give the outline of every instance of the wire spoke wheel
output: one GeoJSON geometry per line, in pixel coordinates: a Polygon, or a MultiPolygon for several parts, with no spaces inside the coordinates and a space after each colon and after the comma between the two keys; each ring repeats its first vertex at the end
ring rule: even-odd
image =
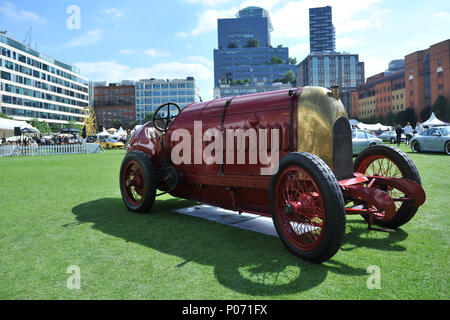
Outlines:
{"type": "Polygon", "coordinates": [[[131,161],[126,168],[124,177],[125,181],[126,194],[131,202],[137,205],[143,201],[145,189],[144,175],[142,169],[137,162],[131,161]]]}
{"type": "Polygon", "coordinates": [[[311,154],[302,152],[295,152],[286,156],[281,160],[278,173],[272,177],[270,187],[270,202],[273,221],[279,236],[286,248],[296,255],[306,260],[316,263],[320,263],[326,261],[336,254],[340,247],[345,233],[345,215],[344,200],[338,182],[329,167],[319,158],[311,154]]]}
{"type": "MultiPolygon", "coordinates": [[[[391,178],[407,178],[421,184],[420,176],[414,164],[408,156],[403,152],[395,148],[380,145],[366,150],[361,153],[355,161],[354,166],[355,172],[361,173],[367,176],[377,176],[391,178]]],[[[385,192],[394,200],[396,208],[396,213],[392,220],[382,221],[385,215],[375,215],[375,223],[382,226],[393,228],[398,227],[408,222],[414,216],[418,209],[410,206],[404,201],[405,195],[403,192],[395,188],[383,185],[373,185],[374,189],[376,187],[385,192]]],[[[369,218],[363,215],[366,220],[369,218]]]]}
{"type": "Polygon", "coordinates": [[[316,247],[322,238],[325,225],[325,220],[323,201],[317,186],[309,174],[304,169],[296,167],[290,167],[281,174],[276,190],[275,198],[277,199],[277,215],[282,225],[287,237],[300,249],[305,250],[310,250],[316,247]]]}

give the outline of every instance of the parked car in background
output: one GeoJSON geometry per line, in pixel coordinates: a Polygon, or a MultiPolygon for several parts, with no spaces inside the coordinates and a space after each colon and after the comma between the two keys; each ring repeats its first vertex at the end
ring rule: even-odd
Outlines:
{"type": "MultiPolygon", "coordinates": [[[[384,142],[388,142],[392,144],[398,143],[397,142],[397,135],[395,131],[386,131],[377,137],[380,139],[384,142]]],[[[403,134],[401,136],[401,142],[406,142],[406,136],[407,135],[403,134]]]]}
{"type": "Polygon", "coordinates": [[[92,136],[88,136],[86,142],[89,143],[96,143],[94,142],[98,141],[98,137],[95,135],[90,135],[92,136]]]}
{"type": "Polygon", "coordinates": [[[108,149],[106,150],[115,149],[125,149],[125,147],[124,143],[113,138],[104,138],[100,140],[100,143],[103,149],[108,149]]]}
{"type": "Polygon", "coordinates": [[[450,156],[450,126],[446,126],[442,127],[437,127],[429,129],[420,134],[413,137],[411,141],[411,148],[413,152],[417,153],[425,151],[439,152],[443,152],[450,156]]]}
{"type": "Polygon", "coordinates": [[[370,147],[383,144],[383,141],[372,134],[362,130],[354,129],[353,128],[352,133],[353,155],[357,155],[361,153],[361,152],[369,147],[370,147]]]}

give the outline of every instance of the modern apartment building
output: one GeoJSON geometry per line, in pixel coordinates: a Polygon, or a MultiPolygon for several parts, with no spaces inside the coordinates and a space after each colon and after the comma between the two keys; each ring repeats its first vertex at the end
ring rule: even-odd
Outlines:
{"type": "Polygon", "coordinates": [[[135,91],[135,85],[127,82],[120,83],[113,83],[106,86],[102,86],[94,85],[94,108],[96,115],[98,125],[109,128],[113,121],[119,121],[124,128],[126,128],[132,123],[136,122],[135,91]]]}
{"type": "Polygon", "coordinates": [[[177,79],[171,80],[153,79],[141,80],[136,83],[136,120],[140,123],[142,123],[148,113],[153,113],[162,104],[170,102],[177,103],[182,108],[194,102],[198,102],[201,100],[198,86],[196,80],[192,77],[188,77],[185,79],[177,79]]]}
{"type": "Polygon", "coordinates": [[[365,79],[364,62],[359,62],[359,54],[341,53],[317,53],[308,55],[298,66],[297,77],[297,86],[317,86],[329,88],[333,86],[340,86],[341,99],[349,114],[350,114],[351,98],[351,91],[355,90],[358,85],[363,84],[365,79]]]}
{"type": "Polygon", "coordinates": [[[450,101],[450,39],[431,45],[428,49],[419,51],[409,54],[405,57],[406,103],[408,108],[414,108],[417,117],[424,108],[434,105],[433,104],[439,95],[442,95],[450,101]]]}
{"type": "Polygon", "coordinates": [[[72,120],[82,124],[85,118],[84,109],[89,103],[89,93],[88,80],[80,75],[78,69],[72,66],[38,52],[3,34],[0,34],[0,82],[1,86],[0,97],[1,112],[18,120],[30,120],[34,118],[51,123],[65,124],[72,120]]]}
{"type": "Polygon", "coordinates": [[[296,66],[289,63],[289,49],[281,46],[272,47],[270,33],[273,29],[269,14],[265,9],[257,7],[248,7],[238,12],[236,19],[218,19],[218,49],[214,50],[214,88],[215,98],[274,90],[281,86],[289,88],[293,85],[276,85],[272,88],[274,83],[279,82],[288,71],[292,72],[295,79],[296,66]]]}
{"type": "Polygon", "coordinates": [[[332,22],[332,9],[329,5],[325,7],[313,8],[309,8],[310,34],[310,52],[313,53],[331,52],[335,52],[336,47],[335,42],[335,30],[334,26],[332,22]]]}

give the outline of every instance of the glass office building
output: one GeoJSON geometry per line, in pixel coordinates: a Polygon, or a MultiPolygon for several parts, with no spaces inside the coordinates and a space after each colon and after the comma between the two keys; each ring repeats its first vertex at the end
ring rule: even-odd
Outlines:
{"type": "Polygon", "coordinates": [[[147,114],[155,112],[160,105],[170,102],[178,104],[182,109],[191,103],[200,101],[199,87],[193,77],[189,77],[185,79],[164,80],[158,79],[149,79],[136,82],[136,119],[138,123],[142,123],[147,114]]]}
{"type": "Polygon", "coordinates": [[[298,65],[297,78],[297,85],[302,86],[318,86],[328,88],[338,85],[341,89],[341,99],[345,107],[350,111],[351,101],[351,91],[355,90],[357,86],[365,82],[365,71],[364,62],[359,62],[359,54],[341,53],[330,53],[310,54],[298,65]]]}
{"type": "Polygon", "coordinates": [[[218,19],[218,43],[219,49],[214,50],[214,58],[215,98],[230,96],[234,93],[245,94],[266,91],[289,71],[296,75],[297,69],[295,65],[289,64],[289,49],[285,47],[272,48],[270,34],[273,29],[269,14],[265,9],[257,7],[248,7],[238,12],[236,19],[218,19]]]}
{"type": "Polygon", "coordinates": [[[1,112],[15,119],[28,121],[34,118],[45,122],[65,124],[72,120],[82,124],[85,118],[84,109],[89,103],[89,89],[88,80],[80,75],[77,68],[54,59],[36,51],[3,34],[0,34],[0,83],[1,87],[0,96],[1,112]]]}
{"type": "Polygon", "coordinates": [[[309,8],[310,32],[310,53],[335,52],[336,48],[335,43],[335,30],[334,26],[332,22],[332,9],[330,6],[314,8],[309,8]]]}

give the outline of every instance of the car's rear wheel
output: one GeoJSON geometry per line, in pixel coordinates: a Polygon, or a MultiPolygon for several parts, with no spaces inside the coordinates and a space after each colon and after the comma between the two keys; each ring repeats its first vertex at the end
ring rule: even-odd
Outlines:
{"type": "Polygon", "coordinates": [[[390,142],[391,144],[395,144],[396,143],[396,139],[395,138],[391,138],[390,142]]]}
{"type": "Polygon", "coordinates": [[[344,200],[338,182],[328,166],[319,158],[311,154],[305,153],[291,153],[282,159],[278,173],[272,177],[270,189],[270,202],[273,221],[280,238],[287,249],[303,259],[318,263],[326,261],[332,257],[339,249],[345,233],[345,227],[346,221],[344,200]]]}
{"type": "Polygon", "coordinates": [[[120,187],[123,200],[127,208],[131,211],[139,213],[145,213],[150,210],[154,203],[156,195],[156,176],[154,167],[149,157],[145,153],[138,151],[127,153],[122,163],[120,174],[120,187]]]}
{"type": "Polygon", "coordinates": [[[447,155],[450,155],[450,141],[447,141],[445,144],[444,151],[447,155]]]}
{"type": "MultiPolygon", "coordinates": [[[[421,181],[420,176],[416,167],[412,161],[404,152],[392,147],[379,145],[372,148],[367,149],[361,153],[359,157],[355,160],[354,167],[355,172],[361,173],[367,176],[379,176],[391,178],[406,178],[412,180],[421,185],[421,181]]],[[[381,226],[391,228],[396,228],[405,224],[411,220],[417,212],[418,208],[409,206],[407,203],[400,200],[405,196],[402,192],[393,188],[384,191],[388,193],[393,199],[400,199],[395,202],[396,206],[396,213],[393,219],[389,220],[375,220],[374,222],[381,226]]],[[[367,221],[369,217],[363,216],[367,221]]]]}

